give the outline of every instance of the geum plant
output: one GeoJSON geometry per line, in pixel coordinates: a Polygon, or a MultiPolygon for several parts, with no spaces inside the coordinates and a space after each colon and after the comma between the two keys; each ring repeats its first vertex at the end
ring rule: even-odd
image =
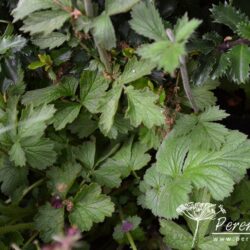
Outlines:
{"type": "Polygon", "coordinates": [[[108,227],[114,228],[113,238],[120,244],[129,244],[133,250],[137,249],[135,241],[145,240],[146,229],[139,213],[141,208],[126,209],[126,204],[137,199],[138,206],[150,210],[160,223],[160,233],[164,240],[157,238],[154,249],[162,249],[166,246],[176,249],[226,249],[237,244],[236,241],[214,242],[211,236],[210,220],[200,222],[200,230],[196,231],[196,223],[184,215],[185,224],[173,220],[178,218],[178,207],[190,201],[197,202],[215,203],[229,196],[235,185],[243,178],[250,163],[250,143],[245,134],[228,129],[219,122],[229,115],[216,105],[216,99],[212,91],[219,85],[218,77],[226,75],[239,83],[248,79],[249,63],[249,22],[247,17],[229,5],[212,6],[212,15],[215,21],[229,26],[241,37],[236,40],[225,41],[215,33],[206,34],[201,41],[193,34],[201,22],[196,19],[188,19],[187,14],[178,19],[175,25],[162,20],[153,2],[134,0],[105,0],[105,6],[100,6],[90,0],[79,1],[61,0],[20,0],[12,13],[15,22],[22,20],[23,25],[20,30],[30,35],[31,45],[23,35],[14,35],[12,24],[8,25],[0,41],[1,65],[8,65],[11,60],[15,60],[16,70],[4,76],[0,104],[0,138],[1,160],[0,177],[2,194],[1,198],[0,243],[1,249],[9,249],[10,244],[14,243],[23,249],[32,249],[34,239],[39,239],[41,245],[55,241],[48,249],[56,249],[67,242],[67,249],[73,248],[81,232],[85,239],[79,249],[88,249],[88,230],[96,230],[96,224],[104,221],[106,217],[113,217],[106,220],[108,227]],[[124,48],[121,56],[116,48],[117,41],[111,17],[131,10],[130,27],[146,41],[135,48],[124,48]],[[169,86],[155,84],[148,76],[157,69],[169,75],[175,84],[171,103],[169,86]],[[22,65],[22,51],[33,45],[40,47],[40,51],[36,50],[37,58],[22,65]],[[25,82],[25,72],[39,71],[39,77],[33,79],[36,83],[25,82]],[[195,60],[191,55],[193,51],[199,54],[195,60]]]}

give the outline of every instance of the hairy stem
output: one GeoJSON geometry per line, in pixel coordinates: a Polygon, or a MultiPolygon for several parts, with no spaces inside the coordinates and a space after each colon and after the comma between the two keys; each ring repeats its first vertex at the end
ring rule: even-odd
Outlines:
{"type": "MultiPolygon", "coordinates": [[[[183,84],[184,90],[194,112],[196,113],[199,111],[192,94],[191,88],[189,83],[189,79],[186,65],[186,61],[184,56],[181,56],[179,60],[180,60],[180,70],[183,84]]],[[[167,29],[166,32],[167,36],[171,42],[175,42],[175,37],[171,29],[167,29]]]]}
{"type": "Polygon", "coordinates": [[[132,234],[131,236],[130,232],[126,232],[126,235],[129,242],[132,250],[137,250],[137,248],[133,239],[132,234]]]}
{"type": "Polygon", "coordinates": [[[7,233],[19,231],[24,230],[32,229],[34,228],[34,224],[32,223],[19,223],[21,224],[11,225],[0,227],[0,235],[6,234],[7,233]]]}
{"type": "Polygon", "coordinates": [[[186,64],[185,57],[183,56],[181,56],[180,61],[181,61],[180,70],[182,78],[183,86],[187,97],[191,105],[191,106],[195,113],[197,113],[199,111],[192,94],[192,91],[189,83],[189,79],[186,64]]]}
{"type": "MultiPolygon", "coordinates": [[[[109,73],[113,72],[112,71],[111,65],[109,59],[107,51],[100,46],[94,36],[94,42],[99,54],[101,62],[102,62],[104,66],[106,71],[109,73]]],[[[94,10],[92,0],[84,0],[84,5],[87,17],[93,17],[94,15],[94,10]]]]}

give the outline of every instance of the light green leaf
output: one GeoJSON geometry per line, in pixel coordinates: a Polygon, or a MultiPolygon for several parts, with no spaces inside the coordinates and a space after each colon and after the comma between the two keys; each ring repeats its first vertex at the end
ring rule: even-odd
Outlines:
{"type": "Polygon", "coordinates": [[[201,250],[228,250],[232,249],[229,247],[233,246],[237,246],[239,242],[238,239],[237,241],[238,236],[231,236],[230,234],[230,240],[220,240],[220,236],[219,238],[218,236],[216,241],[215,238],[217,237],[212,236],[207,237],[202,240],[201,241],[198,245],[201,250]]]}
{"type": "Polygon", "coordinates": [[[230,4],[224,3],[226,4],[221,3],[218,5],[213,5],[213,7],[211,10],[212,14],[212,18],[213,16],[215,22],[220,23],[226,25],[234,31],[237,29],[237,25],[241,22],[247,22],[248,20],[247,16],[246,15],[242,13],[230,4]]]}
{"type": "Polygon", "coordinates": [[[39,49],[45,49],[47,48],[52,49],[60,46],[65,42],[69,40],[69,36],[59,32],[53,32],[48,35],[44,36],[43,37],[42,35],[36,36],[31,39],[32,43],[39,47],[41,48],[39,49]]]}
{"type": "Polygon", "coordinates": [[[21,167],[25,166],[26,160],[25,154],[19,142],[15,142],[12,146],[9,152],[10,158],[10,160],[14,162],[16,166],[20,166],[21,167]]]}
{"type": "Polygon", "coordinates": [[[73,184],[76,178],[78,177],[81,170],[81,166],[79,164],[75,163],[65,163],[61,168],[59,167],[54,167],[50,169],[47,173],[48,179],[49,177],[48,187],[52,190],[53,194],[57,194],[61,196],[62,198],[66,198],[67,193],[73,184]]]}
{"type": "Polygon", "coordinates": [[[33,168],[40,169],[44,169],[49,166],[50,166],[55,162],[56,158],[56,154],[54,151],[54,143],[48,139],[42,138],[37,138],[39,139],[32,137],[34,138],[27,138],[22,140],[21,143],[23,149],[25,153],[27,160],[27,161],[33,168]]]}
{"type": "Polygon", "coordinates": [[[164,242],[170,247],[175,249],[184,250],[191,250],[192,248],[192,244],[193,238],[191,234],[183,228],[174,222],[173,221],[165,220],[161,220],[160,223],[160,233],[164,235],[164,242]]]}
{"type": "MultiPolygon", "coordinates": [[[[250,158],[247,154],[250,150],[250,142],[246,141],[246,137],[238,132],[230,132],[226,137],[226,139],[222,147],[215,151],[204,150],[200,148],[193,147],[185,137],[177,138],[173,132],[165,139],[157,153],[156,160],[157,158],[156,168],[159,172],[173,178],[181,177],[188,181],[193,183],[198,189],[205,187],[209,190],[213,198],[217,200],[221,200],[226,197],[232,192],[234,183],[239,181],[244,176],[246,168],[249,166],[250,158]]],[[[169,181],[167,179],[165,185],[167,185],[169,181]]]]}
{"type": "Polygon", "coordinates": [[[7,52],[7,51],[11,49],[13,52],[20,51],[26,44],[26,39],[19,35],[20,36],[4,36],[1,38],[0,39],[0,55],[2,55],[7,52]]]}
{"type": "Polygon", "coordinates": [[[139,34],[154,40],[159,41],[166,40],[166,35],[165,31],[164,26],[160,17],[159,13],[156,9],[154,5],[155,4],[149,3],[147,4],[143,2],[138,3],[133,9],[131,13],[132,19],[130,22],[130,24],[133,30],[134,30],[139,34]],[[151,17],[149,18],[144,18],[146,17],[151,17]]]}
{"type": "Polygon", "coordinates": [[[81,105],[77,103],[70,103],[66,105],[65,104],[63,108],[61,107],[60,109],[55,115],[53,120],[55,129],[58,130],[64,129],[66,125],[73,122],[77,117],[80,111],[81,107],[81,105]]]}
{"type": "Polygon", "coordinates": [[[238,46],[234,46],[228,53],[229,58],[231,62],[230,73],[232,80],[238,83],[244,83],[248,78],[249,74],[250,54],[250,50],[247,45],[236,45],[238,46]]]}
{"type": "Polygon", "coordinates": [[[198,115],[190,114],[192,115],[182,115],[176,122],[174,130],[176,136],[186,136],[186,141],[188,138],[193,147],[195,147],[210,150],[217,150],[221,148],[222,144],[226,142],[226,137],[228,134],[228,130],[222,125],[214,122],[219,121],[229,116],[223,110],[219,110],[220,107],[214,106],[208,108],[202,113],[198,115]],[[203,142],[206,141],[206,143],[203,142]]]}
{"type": "Polygon", "coordinates": [[[54,85],[50,86],[45,88],[28,91],[26,92],[22,98],[22,104],[26,105],[31,104],[34,106],[38,106],[42,104],[46,104],[51,102],[54,100],[58,99],[61,95],[58,90],[58,86],[54,85]]]}
{"type": "MultiPolygon", "coordinates": [[[[190,168],[187,166],[185,170],[185,176],[191,180],[196,187],[197,189],[206,188],[207,188],[215,200],[222,200],[226,197],[228,197],[233,190],[234,182],[230,176],[223,170],[219,167],[213,166],[201,167],[198,165],[194,167],[190,165],[190,168]]],[[[187,161],[189,160],[188,158],[187,161]]]]}
{"type": "Polygon", "coordinates": [[[170,219],[171,218],[177,218],[178,216],[176,209],[179,205],[184,204],[189,200],[188,194],[192,191],[191,181],[181,175],[177,177],[173,178],[157,171],[156,167],[152,166],[151,168],[147,170],[146,174],[144,176],[144,180],[139,187],[144,186],[144,190],[140,190],[145,194],[144,200],[145,198],[144,204],[147,208],[151,210],[154,215],[170,219]]]}
{"type": "Polygon", "coordinates": [[[16,21],[24,18],[30,14],[34,12],[39,10],[52,8],[56,6],[54,2],[50,0],[19,0],[17,7],[12,11],[12,15],[14,16],[14,22],[16,22],[16,21]]]}
{"type": "Polygon", "coordinates": [[[97,113],[97,109],[98,103],[103,96],[105,95],[105,91],[106,91],[109,85],[109,81],[103,77],[100,73],[91,71],[84,71],[81,76],[80,83],[80,96],[82,104],[92,113],[97,113]]]}
{"type": "Polygon", "coordinates": [[[47,126],[46,122],[53,117],[53,116],[56,111],[54,107],[54,105],[45,105],[38,107],[34,108],[31,106],[29,106],[25,109],[22,112],[21,118],[18,125],[18,133],[21,138],[36,136],[37,137],[42,136],[47,126]]]}
{"type": "Polygon", "coordinates": [[[114,118],[117,111],[118,106],[120,97],[122,92],[122,87],[121,85],[117,85],[107,92],[100,102],[99,111],[102,113],[100,117],[99,126],[100,127],[102,132],[106,135],[108,134],[112,127],[114,122],[114,118]]]}
{"type": "Polygon", "coordinates": [[[137,52],[143,59],[147,60],[151,63],[157,65],[159,69],[163,68],[166,72],[173,73],[175,69],[179,66],[179,57],[185,53],[184,45],[180,43],[173,43],[169,41],[165,40],[167,41],[162,41],[156,42],[152,44],[146,45],[141,46],[137,51],[137,52]]]}
{"type": "Polygon", "coordinates": [[[116,81],[120,84],[124,84],[132,82],[146,75],[149,75],[155,66],[155,65],[145,60],[142,60],[138,61],[136,57],[134,57],[130,60],[129,60],[125,67],[123,72],[118,78],[116,81]]]}
{"type": "Polygon", "coordinates": [[[35,217],[35,225],[36,229],[40,232],[41,238],[46,242],[47,242],[51,241],[53,236],[62,234],[63,233],[64,225],[64,209],[62,208],[54,209],[48,202],[47,204],[39,208],[38,214],[35,217]]]}
{"type": "Polygon", "coordinates": [[[146,127],[150,128],[164,124],[164,120],[163,109],[156,105],[155,102],[157,101],[158,97],[157,95],[150,91],[145,89],[143,90],[137,90],[132,87],[133,86],[128,86],[130,87],[127,87],[125,92],[126,92],[128,100],[128,108],[126,112],[126,116],[130,119],[132,125],[136,127],[138,127],[142,122],[146,127]]]}
{"type": "Polygon", "coordinates": [[[129,11],[134,5],[140,1],[141,0],[125,0],[127,1],[121,0],[106,0],[105,3],[105,11],[106,11],[108,15],[113,15],[129,11]]]}
{"type": "Polygon", "coordinates": [[[110,197],[107,196],[101,193],[101,187],[98,185],[93,183],[84,187],[79,191],[74,199],[74,207],[72,211],[69,216],[69,221],[70,219],[71,224],[77,225],[81,231],[87,231],[91,229],[93,223],[99,223],[104,221],[105,217],[111,216],[114,211],[114,205],[111,201],[110,197]]]}
{"type": "Polygon", "coordinates": [[[13,194],[16,189],[23,185],[27,184],[27,179],[28,171],[26,167],[21,167],[23,168],[16,167],[7,159],[3,157],[0,160],[0,183],[2,183],[1,188],[2,193],[9,196],[13,194]]]}
{"type": "Polygon", "coordinates": [[[53,31],[61,28],[67,19],[68,20],[70,17],[70,13],[60,10],[45,10],[47,11],[36,12],[30,15],[28,18],[24,20],[24,26],[22,26],[21,30],[25,32],[29,32],[31,35],[36,34],[43,33],[41,34],[47,35],[53,32],[53,31]]]}
{"type": "Polygon", "coordinates": [[[100,15],[93,20],[92,29],[93,27],[93,35],[96,40],[97,43],[103,48],[109,50],[116,46],[116,38],[114,28],[110,18],[107,14],[104,13],[100,15]]]}
{"type": "Polygon", "coordinates": [[[183,43],[182,42],[186,43],[192,34],[195,30],[201,23],[202,22],[196,19],[191,19],[189,22],[188,17],[186,13],[183,17],[178,20],[176,25],[174,29],[176,43],[177,42],[183,43]]]}

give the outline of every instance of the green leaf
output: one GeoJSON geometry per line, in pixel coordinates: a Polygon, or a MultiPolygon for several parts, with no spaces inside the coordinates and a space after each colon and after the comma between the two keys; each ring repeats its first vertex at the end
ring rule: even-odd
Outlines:
{"type": "Polygon", "coordinates": [[[27,178],[28,172],[27,168],[24,167],[20,168],[13,166],[13,165],[10,161],[3,157],[0,161],[0,182],[2,183],[1,188],[2,193],[9,196],[13,194],[16,189],[23,185],[27,184],[27,178]]]}
{"type": "Polygon", "coordinates": [[[60,46],[65,42],[69,40],[69,36],[59,32],[53,32],[48,35],[44,36],[41,36],[41,35],[33,37],[31,41],[32,41],[32,43],[39,47],[41,48],[39,49],[47,49],[45,48],[53,49],[60,46]]]}
{"type": "Polygon", "coordinates": [[[185,53],[184,45],[180,43],[173,43],[169,41],[165,40],[167,41],[162,41],[156,42],[152,44],[146,45],[141,46],[137,51],[137,52],[143,59],[147,60],[151,63],[157,65],[159,69],[163,68],[166,72],[173,73],[175,69],[179,66],[179,57],[185,53]]]}
{"type": "Polygon", "coordinates": [[[250,54],[250,50],[247,45],[236,45],[238,46],[234,46],[228,53],[228,57],[229,56],[231,62],[230,73],[232,80],[238,83],[244,83],[248,78],[249,74],[250,54]]]}
{"type": "Polygon", "coordinates": [[[138,61],[136,57],[134,57],[130,60],[129,60],[125,67],[123,72],[118,78],[116,81],[120,84],[126,84],[134,81],[146,75],[149,75],[155,66],[156,65],[152,64],[145,60],[142,60],[138,61]]]}
{"type": "Polygon", "coordinates": [[[21,30],[25,32],[29,32],[31,35],[36,34],[43,33],[41,34],[47,35],[51,34],[54,30],[60,29],[66,21],[70,18],[70,14],[68,12],[60,10],[45,10],[47,11],[36,12],[32,14],[26,19],[24,21],[24,26],[22,26],[21,30]]]}
{"type": "Polygon", "coordinates": [[[226,25],[234,31],[237,29],[237,25],[241,22],[247,22],[248,20],[247,16],[246,15],[242,13],[234,7],[233,6],[226,3],[225,4],[221,3],[218,5],[213,5],[213,7],[211,10],[212,14],[212,18],[213,16],[215,22],[220,23],[226,25]]]}
{"type": "Polygon", "coordinates": [[[114,15],[125,12],[129,11],[134,5],[140,1],[141,0],[129,0],[125,1],[121,0],[106,0],[105,3],[105,11],[106,11],[108,15],[114,15]]]}
{"type": "Polygon", "coordinates": [[[22,98],[22,104],[26,105],[31,104],[34,106],[38,106],[42,104],[46,104],[51,102],[59,98],[61,95],[58,90],[58,87],[55,85],[51,85],[53,86],[45,87],[45,88],[28,91],[26,92],[22,98]]]}
{"type": "Polygon", "coordinates": [[[202,22],[196,19],[191,19],[189,22],[188,17],[186,13],[183,17],[178,20],[176,25],[174,29],[176,43],[177,42],[183,43],[182,42],[186,43],[194,31],[201,23],[202,22]]]}
{"type": "MultiPolygon", "coordinates": [[[[116,114],[114,118],[114,122],[112,127],[111,128],[111,129],[107,135],[110,139],[115,139],[117,138],[119,134],[123,134],[123,135],[128,133],[128,131],[132,130],[132,127],[129,120],[124,118],[121,114],[116,114]]],[[[99,128],[102,129],[102,128],[103,127],[99,128]]]]}
{"type": "Polygon", "coordinates": [[[164,120],[163,109],[156,105],[155,102],[157,101],[158,97],[157,95],[150,91],[145,89],[143,90],[137,90],[132,87],[133,86],[128,86],[130,87],[127,87],[125,92],[126,92],[128,100],[128,108],[126,112],[126,116],[130,119],[132,125],[136,127],[138,127],[142,122],[146,127],[150,128],[164,124],[164,120]]]}
{"type": "Polygon", "coordinates": [[[43,67],[47,64],[44,62],[39,61],[35,61],[33,62],[28,65],[28,69],[33,70],[35,70],[43,67]]]}
{"type": "Polygon", "coordinates": [[[148,148],[144,145],[140,144],[139,142],[133,143],[133,138],[130,138],[125,142],[121,148],[113,157],[108,159],[105,163],[105,167],[116,167],[120,172],[122,177],[128,177],[130,173],[141,169],[145,166],[147,165],[151,158],[149,154],[146,153],[147,149],[148,148]]]}
{"type": "Polygon", "coordinates": [[[104,164],[98,169],[93,172],[93,176],[95,181],[99,184],[103,186],[103,185],[110,188],[117,188],[120,186],[121,182],[121,173],[120,169],[115,166],[109,165],[104,164]]]}
{"type": "MultiPolygon", "coordinates": [[[[196,104],[200,110],[203,110],[212,106],[216,104],[217,99],[214,94],[211,90],[217,89],[215,88],[219,86],[219,83],[216,81],[209,81],[209,82],[202,84],[204,85],[192,86],[192,91],[193,97],[196,103],[196,104]]],[[[191,108],[190,103],[185,95],[182,100],[182,103],[187,106],[191,108]]]]}
{"type": "Polygon", "coordinates": [[[93,223],[99,223],[104,221],[105,217],[111,216],[114,211],[114,205],[109,197],[101,193],[101,187],[98,185],[93,183],[89,185],[82,188],[77,194],[73,201],[74,203],[74,207],[72,211],[69,216],[70,223],[74,225],[77,225],[81,231],[87,231],[91,229],[93,223]]]}
{"type": "Polygon", "coordinates": [[[159,13],[156,9],[154,5],[155,4],[150,3],[146,4],[146,3],[141,2],[138,4],[133,8],[131,13],[132,19],[130,22],[130,24],[133,30],[134,30],[139,34],[154,40],[159,41],[166,40],[166,35],[165,31],[164,26],[160,17],[159,13]],[[151,17],[149,18],[144,18],[146,17],[151,17]]]}
{"type": "Polygon", "coordinates": [[[60,107],[59,111],[55,114],[53,121],[55,129],[58,130],[64,129],[66,125],[73,122],[77,117],[80,111],[81,107],[81,105],[77,103],[69,103],[66,105],[63,106],[65,107],[60,107]]]}
{"type": "MultiPolygon", "coordinates": [[[[214,199],[221,200],[226,197],[232,192],[234,183],[239,181],[244,175],[245,171],[248,167],[247,163],[250,159],[247,155],[247,152],[250,151],[250,142],[246,141],[246,137],[238,132],[230,132],[227,136],[224,145],[216,151],[210,151],[199,148],[194,148],[185,137],[179,138],[175,137],[174,132],[165,139],[157,153],[156,160],[157,158],[156,168],[160,173],[176,179],[180,177],[187,181],[192,182],[198,189],[204,187],[208,189],[214,199]]],[[[167,179],[165,185],[167,185],[169,181],[167,179]]]]}
{"type": "Polygon", "coordinates": [[[91,119],[91,114],[85,112],[81,112],[75,121],[69,125],[69,128],[72,133],[77,134],[80,139],[85,138],[92,134],[98,127],[98,125],[97,121],[91,119]]]}
{"type": "Polygon", "coordinates": [[[35,226],[36,228],[40,233],[41,238],[46,242],[47,242],[51,241],[53,236],[62,234],[63,233],[64,225],[64,209],[62,208],[56,209],[52,207],[49,203],[45,203],[47,204],[39,208],[38,213],[35,218],[35,226]]]}
{"type": "Polygon", "coordinates": [[[51,140],[43,138],[36,138],[32,137],[34,138],[27,138],[22,140],[21,143],[23,149],[25,153],[27,160],[28,163],[34,168],[42,170],[49,166],[50,166],[55,162],[56,158],[56,154],[54,151],[54,144],[51,140]]]}
{"type": "Polygon", "coordinates": [[[161,220],[160,223],[160,233],[164,235],[164,242],[170,247],[175,249],[186,250],[191,250],[192,248],[192,244],[193,238],[191,234],[183,228],[174,222],[172,221],[165,220],[161,220]]]}
{"type": "Polygon", "coordinates": [[[226,73],[228,69],[231,64],[230,57],[229,59],[228,53],[224,53],[220,56],[215,69],[212,75],[212,79],[216,79],[221,77],[226,74],[226,73]]]}
{"type": "Polygon", "coordinates": [[[114,122],[114,118],[117,111],[118,106],[120,97],[122,92],[122,87],[121,85],[117,85],[107,92],[100,102],[99,109],[100,112],[102,113],[100,117],[99,126],[100,127],[102,132],[106,135],[108,134],[112,127],[114,122]]]}
{"type": "Polygon", "coordinates": [[[214,122],[219,121],[229,116],[223,110],[219,110],[220,107],[214,106],[208,108],[202,113],[198,115],[190,114],[192,115],[182,115],[176,122],[174,129],[176,136],[186,136],[186,139],[189,139],[193,147],[201,148],[208,150],[216,150],[220,149],[223,144],[224,144],[226,140],[226,136],[228,135],[228,130],[222,125],[214,122]],[[206,143],[203,142],[206,141],[206,143]]]}
{"type": "Polygon", "coordinates": [[[90,141],[82,143],[82,145],[74,149],[74,152],[76,159],[80,160],[87,169],[91,169],[93,168],[95,164],[95,160],[96,148],[95,142],[90,141]]]}
{"type": "Polygon", "coordinates": [[[25,166],[26,160],[25,154],[19,142],[15,142],[12,146],[9,152],[10,158],[10,160],[14,162],[16,166],[20,166],[21,167],[25,166]]]}
{"type": "Polygon", "coordinates": [[[30,137],[34,136],[35,137],[39,137],[43,135],[45,128],[46,130],[48,120],[50,120],[53,116],[56,111],[54,107],[54,105],[45,105],[38,107],[34,108],[31,106],[29,106],[25,109],[22,112],[21,118],[18,125],[18,133],[21,138],[30,137]]]}
{"type": "Polygon", "coordinates": [[[97,113],[97,108],[99,100],[105,95],[105,91],[106,91],[109,85],[109,81],[107,80],[99,73],[92,71],[84,71],[81,76],[80,83],[80,96],[82,104],[92,113],[97,113]]]}
{"type": "Polygon", "coordinates": [[[2,55],[6,53],[7,51],[11,49],[14,52],[20,51],[26,44],[26,39],[19,35],[20,36],[5,36],[1,38],[0,39],[0,55],[2,55]]]}
{"type": "Polygon", "coordinates": [[[247,22],[241,22],[243,23],[239,23],[237,27],[237,32],[239,36],[244,38],[246,39],[250,39],[250,24],[249,22],[245,23],[247,22]]]}
{"type": "Polygon", "coordinates": [[[145,127],[141,127],[139,132],[139,136],[141,144],[147,145],[149,149],[150,148],[158,149],[159,146],[161,142],[161,135],[155,128],[149,129],[145,127]]]}
{"type": "Polygon", "coordinates": [[[149,209],[151,209],[152,213],[156,216],[162,217],[170,219],[171,218],[177,218],[178,216],[176,209],[179,205],[184,204],[189,200],[188,194],[192,191],[191,181],[186,178],[180,176],[173,178],[163,173],[157,171],[156,167],[154,165],[147,170],[144,176],[144,180],[140,183],[140,188],[144,185],[144,190],[140,190],[145,194],[144,201],[144,205],[149,209]]]}
{"type": "Polygon", "coordinates": [[[48,179],[49,177],[48,187],[52,190],[53,194],[57,194],[64,198],[66,198],[67,193],[73,184],[76,178],[78,177],[81,170],[81,166],[79,164],[75,163],[65,163],[61,168],[57,167],[54,167],[50,169],[47,173],[48,179]]]}
{"type": "Polygon", "coordinates": [[[56,6],[54,2],[50,0],[19,0],[17,7],[12,11],[12,15],[14,16],[14,22],[16,22],[16,21],[24,18],[30,14],[34,12],[39,10],[52,8],[56,6]]]}
{"type": "Polygon", "coordinates": [[[69,76],[62,78],[60,85],[58,85],[58,91],[60,94],[60,96],[66,97],[70,96],[68,97],[74,96],[78,87],[78,79],[74,77],[69,76]]]}
{"type": "Polygon", "coordinates": [[[97,43],[103,48],[109,50],[116,46],[116,38],[114,28],[110,18],[107,14],[104,13],[100,15],[93,20],[92,29],[93,27],[93,35],[97,43]]]}
{"type": "Polygon", "coordinates": [[[238,243],[238,239],[237,241],[238,236],[230,236],[230,240],[220,240],[220,237],[218,237],[217,236],[217,240],[215,239],[216,237],[212,236],[213,237],[209,236],[209,237],[204,238],[198,245],[201,250],[228,250],[232,249],[229,247],[233,246],[237,246],[239,242],[238,243]]]}

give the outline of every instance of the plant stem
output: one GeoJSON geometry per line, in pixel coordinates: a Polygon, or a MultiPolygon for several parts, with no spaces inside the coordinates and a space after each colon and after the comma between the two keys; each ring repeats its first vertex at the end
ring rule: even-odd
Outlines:
{"type": "Polygon", "coordinates": [[[132,250],[137,250],[137,248],[134,241],[132,236],[131,236],[130,232],[126,232],[126,235],[129,242],[132,250]]]}
{"type": "Polygon", "coordinates": [[[30,243],[38,236],[39,232],[35,232],[28,240],[23,246],[23,250],[24,249],[29,246],[30,243]]]}
{"type": "Polygon", "coordinates": [[[34,228],[34,224],[32,223],[19,223],[21,224],[11,225],[0,227],[0,235],[6,234],[7,233],[19,231],[23,230],[32,229],[34,228]]]}
{"type": "Polygon", "coordinates": [[[187,97],[191,105],[191,106],[195,113],[197,113],[199,111],[197,106],[195,102],[193,97],[191,88],[189,83],[189,79],[186,65],[186,61],[184,56],[181,56],[180,61],[181,62],[180,69],[181,74],[182,78],[183,86],[187,97]]]}
{"type": "MultiPolygon", "coordinates": [[[[107,51],[100,46],[94,36],[94,42],[99,54],[101,62],[102,62],[104,66],[106,71],[109,73],[111,73],[112,72],[111,65],[109,61],[109,59],[107,51]]],[[[84,5],[87,17],[93,17],[94,15],[94,10],[92,0],[84,0],[84,5]]]]}
{"type": "MultiPolygon", "coordinates": [[[[194,100],[191,89],[189,82],[189,79],[186,65],[186,61],[184,56],[180,56],[180,60],[179,58],[180,64],[180,70],[183,84],[184,90],[194,112],[196,113],[199,111],[194,100]]],[[[175,37],[171,29],[167,29],[166,32],[167,36],[171,42],[175,43],[175,37]]]]}
{"type": "Polygon", "coordinates": [[[45,179],[44,178],[37,181],[30,186],[26,189],[23,191],[22,198],[23,199],[31,190],[40,185],[44,182],[45,179]]]}

